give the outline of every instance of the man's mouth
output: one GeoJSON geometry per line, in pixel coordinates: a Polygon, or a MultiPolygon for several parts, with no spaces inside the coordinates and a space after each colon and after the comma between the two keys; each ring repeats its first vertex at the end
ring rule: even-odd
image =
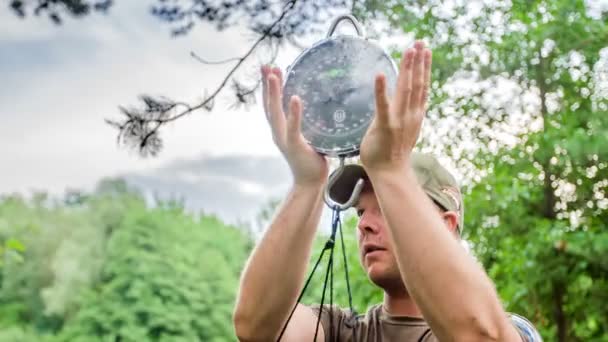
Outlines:
{"type": "Polygon", "coordinates": [[[374,252],[387,250],[386,249],[377,245],[368,244],[370,245],[364,245],[364,256],[374,252]]]}

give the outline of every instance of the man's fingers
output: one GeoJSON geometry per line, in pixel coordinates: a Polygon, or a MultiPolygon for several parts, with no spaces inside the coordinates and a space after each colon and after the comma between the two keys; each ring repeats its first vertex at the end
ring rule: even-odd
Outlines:
{"type": "Polygon", "coordinates": [[[397,85],[394,98],[394,106],[393,110],[396,116],[402,116],[408,107],[412,89],[412,85],[411,81],[413,60],[415,56],[415,49],[407,49],[404,53],[400,66],[399,75],[397,82],[397,85]]]}
{"type": "Polygon", "coordinates": [[[376,119],[379,123],[384,124],[388,124],[389,116],[389,105],[386,92],[386,77],[382,74],[378,74],[375,79],[375,91],[376,113],[376,119]]]}
{"type": "Polygon", "coordinates": [[[421,99],[420,100],[424,110],[426,110],[427,105],[429,90],[430,92],[431,78],[432,52],[429,49],[425,49],[424,54],[424,82],[423,91],[421,95],[421,99]]]}
{"type": "Polygon", "coordinates": [[[276,75],[279,81],[280,89],[280,93],[282,96],[283,78],[283,77],[281,69],[279,67],[276,67],[272,68],[272,73],[276,75]]]}
{"type": "Polygon", "coordinates": [[[285,117],[283,113],[281,101],[279,80],[276,75],[270,74],[268,77],[268,93],[269,117],[276,143],[282,144],[284,140],[285,130],[285,117]]]}
{"type": "Polygon", "coordinates": [[[412,89],[410,101],[409,106],[409,110],[417,111],[422,104],[421,100],[421,96],[423,92],[425,79],[424,78],[424,43],[421,41],[416,41],[415,46],[416,54],[413,62],[412,71],[412,89]]]}
{"type": "Polygon", "coordinates": [[[262,65],[261,69],[262,85],[262,96],[263,108],[267,119],[271,119],[269,118],[268,103],[268,76],[271,70],[269,66],[267,65],[262,65]]]}
{"type": "Polygon", "coordinates": [[[271,67],[267,65],[263,65],[261,68],[262,80],[262,93],[264,110],[268,119],[270,119],[270,115],[269,111],[270,107],[269,84],[268,78],[270,75],[274,75],[277,77],[279,85],[279,90],[278,94],[280,99],[282,96],[282,84],[283,82],[281,69],[277,67],[271,67]]]}
{"type": "Polygon", "coordinates": [[[289,103],[289,112],[287,120],[287,137],[288,141],[295,141],[300,136],[301,132],[301,124],[302,104],[300,98],[297,96],[291,96],[289,103]]]}
{"type": "Polygon", "coordinates": [[[279,81],[276,75],[270,74],[268,77],[268,85],[269,89],[268,92],[269,106],[269,110],[272,116],[274,116],[282,112],[281,99],[280,92],[281,92],[280,88],[279,81]]]}

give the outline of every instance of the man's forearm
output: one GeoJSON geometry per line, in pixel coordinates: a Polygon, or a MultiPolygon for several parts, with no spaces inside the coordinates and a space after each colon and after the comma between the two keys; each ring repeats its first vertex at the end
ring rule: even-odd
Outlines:
{"type": "Polygon", "coordinates": [[[240,338],[251,339],[272,340],[283,325],[301,290],[322,208],[322,186],[314,187],[304,187],[294,186],[283,203],[273,221],[249,259],[243,273],[234,317],[235,327],[240,338]]]}
{"type": "Polygon", "coordinates": [[[456,336],[464,337],[468,336],[476,340],[482,335],[490,340],[495,337],[508,341],[517,336],[512,328],[505,326],[507,320],[491,282],[479,265],[469,256],[455,238],[448,232],[444,222],[423,190],[418,183],[413,170],[405,164],[402,168],[369,173],[376,194],[391,235],[396,256],[402,277],[409,291],[436,335],[441,340],[451,340],[456,336]]]}

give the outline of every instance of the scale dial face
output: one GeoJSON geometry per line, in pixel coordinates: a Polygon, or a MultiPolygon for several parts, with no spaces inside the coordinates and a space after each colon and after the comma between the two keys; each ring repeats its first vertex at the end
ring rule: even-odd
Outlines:
{"type": "Polygon", "coordinates": [[[302,133],[306,140],[320,153],[334,157],[350,157],[358,154],[361,141],[374,116],[375,110],[374,80],[377,74],[382,73],[386,76],[388,98],[393,95],[397,77],[396,67],[392,59],[382,48],[371,42],[355,36],[337,36],[322,40],[300,55],[288,70],[283,91],[283,107],[288,114],[288,102],[292,95],[298,95],[302,100],[303,107],[302,124],[302,133]]]}

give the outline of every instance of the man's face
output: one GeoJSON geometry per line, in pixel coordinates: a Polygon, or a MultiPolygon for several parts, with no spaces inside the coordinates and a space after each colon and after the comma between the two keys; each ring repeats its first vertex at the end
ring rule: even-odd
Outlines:
{"type": "Polygon", "coordinates": [[[366,188],[361,194],[356,208],[359,219],[357,232],[358,240],[360,261],[370,280],[380,287],[385,288],[398,286],[402,287],[402,281],[396,260],[391,246],[385,221],[374,192],[372,188],[366,188]]]}
{"type": "MultiPolygon", "coordinates": [[[[385,290],[405,290],[393,249],[389,235],[389,231],[372,187],[367,185],[360,195],[356,208],[359,219],[357,231],[360,261],[370,280],[385,290]]],[[[455,234],[456,230],[458,217],[456,213],[442,210],[437,206],[437,211],[442,217],[448,230],[455,234]]]]}

